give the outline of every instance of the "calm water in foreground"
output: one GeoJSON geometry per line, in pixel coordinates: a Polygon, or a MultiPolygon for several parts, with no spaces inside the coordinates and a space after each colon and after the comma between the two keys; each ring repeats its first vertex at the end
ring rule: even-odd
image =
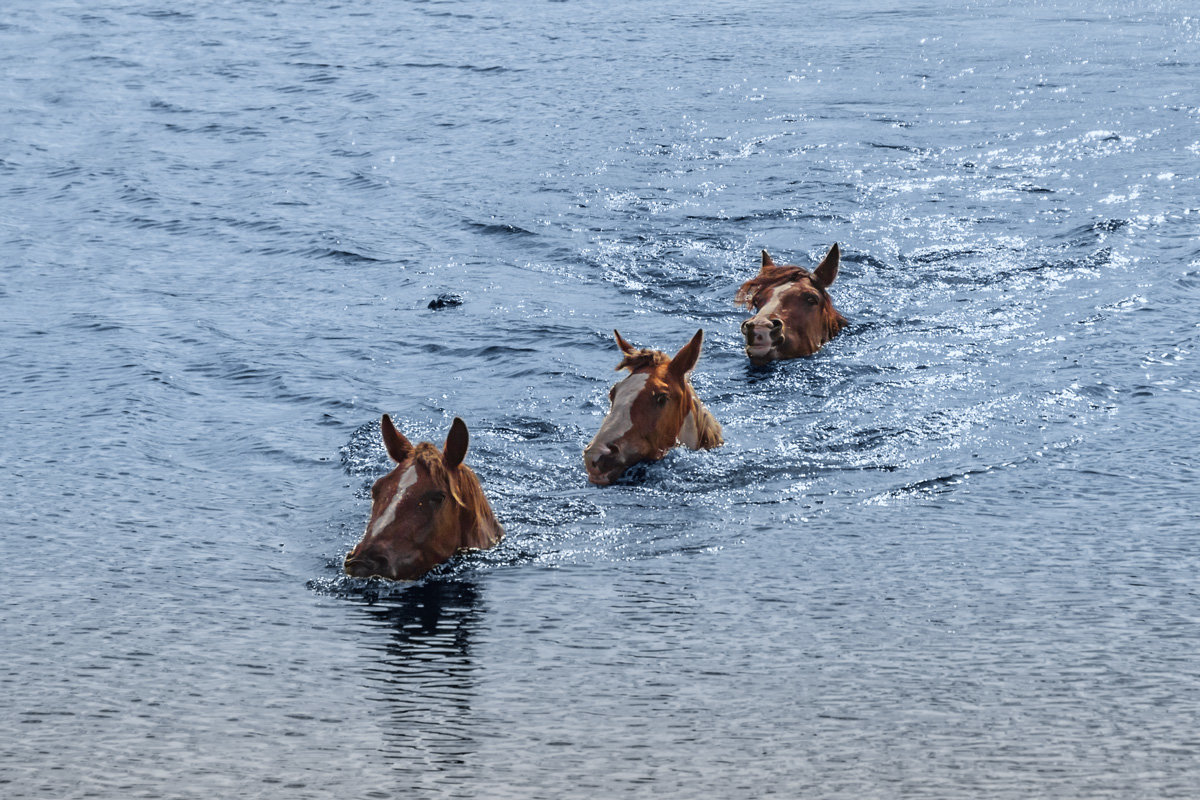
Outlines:
{"type": "Polygon", "coordinates": [[[0,634],[0,794],[7,798],[599,798],[1192,798],[1200,796],[1200,494],[1196,455],[1200,434],[1200,14],[1187,2],[778,3],[516,2],[100,2],[9,0],[0,11],[0,634]],[[441,440],[456,414],[473,430],[469,456],[509,534],[502,546],[407,587],[347,580],[338,566],[366,522],[368,482],[388,468],[375,428],[385,410],[414,438],[441,440]],[[700,326],[709,334],[693,383],[725,427],[727,446],[711,453],[678,452],[608,490],[587,486],[579,457],[606,409],[618,327],[631,342],[675,351],[700,326]],[[746,366],[732,296],[766,247],[779,259],[808,265],[837,240],[846,256],[833,295],[852,327],[815,358],[761,370],[746,366]],[[444,293],[463,302],[431,311],[444,293]]]}

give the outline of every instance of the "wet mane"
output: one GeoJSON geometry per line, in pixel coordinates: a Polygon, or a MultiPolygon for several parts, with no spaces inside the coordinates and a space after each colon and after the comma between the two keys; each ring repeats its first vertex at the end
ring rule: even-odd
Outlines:
{"type": "Polygon", "coordinates": [[[413,456],[413,461],[424,467],[429,474],[432,480],[440,486],[451,488],[451,483],[449,472],[446,468],[444,459],[440,450],[429,442],[422,442],[416,445],[413,456]]]}
{"type": "Polygon", "coordinates": [[[626,355],[614,370],[628,369],[632,372],[649,367],[654,367],[670,361],[670,357],[660,351],[649,349],[641,349],[634,353],[626,355]]]}

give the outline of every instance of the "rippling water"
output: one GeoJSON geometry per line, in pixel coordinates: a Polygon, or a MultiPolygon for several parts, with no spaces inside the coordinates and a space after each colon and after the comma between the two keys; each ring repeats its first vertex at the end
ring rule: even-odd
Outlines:
{"type": "Polygon", "coordinates": [[[1200,789],[1200,645],[1197,342],[1200,337],[1200,19],[1186,2],[853,4],[564,2],[206,3],[180,10],[157,2],[13,2],[0,13],[0,315],[3,613],[0,791],[5,797],[605,797],[1194,797],[1200,789]],[[338,569],[369,511],[364,488],[388,466],[375,431],[385,410],[414,438],[441,440],[456,414],[473,430],[469,456],[510,535],[499,549],[454,562],[415,586],[348,581],[338,569]],[[607,490],[587,486],[579,454],[601,421],[616,364],[613,327],[637,344],[675,351],[700,326],[709,333],[693,383],[725,428],[727,446],[711,453],[677,452],[607,490]],[[852,325],[817,357],[761,370],[745,363],[732,296],[766,247],[780,260],[809,264],[836,240],[845,254],[833,297],[852,325]]]}

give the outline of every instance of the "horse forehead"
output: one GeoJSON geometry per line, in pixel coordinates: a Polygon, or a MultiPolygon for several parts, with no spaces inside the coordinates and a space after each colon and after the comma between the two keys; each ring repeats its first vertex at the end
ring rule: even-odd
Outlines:
{"type": "Polygon", "coordinates": [[[771,287],[760,296],[761,300],[760,307],[764,308],[768,305],[773,304],[777,307],[792,302],[799,301],[805,292],[815,291],[816,287],[808,277],[801,278],[771,287]]]}
{"type": "Polygon", "coordinates": [[[632,373],[620,381],[614,386],[615,396],[618,399],[626,398],[630,401],[639,394],[643,392],[654,376],[654,370],[648,369],[632,373]]]}
{"type": "Polygon", "coordinates": [[[410,459],[399,465],[381,479],[384,497],[392,497],[401,496],[407,493],[410,488],[429,478],[429,472],[416,459],[410,459]]]}
{"type": "Polygon", "coordinates": [[[640,396],[647,396],[654,393],[664,392],[679,384],[673,380],[667,362],[635,374],[645,376],[645,381],[641,384],[638,394],[640,396]]]}
{"type": "Polygon", "coordinates": [[[632,424],[632,414],[635,406],[640,405],[639,400],[645,393],[645,389],[651,378],[651,370],[635,372],[618,382],[613,388],[610,408],[598,436],[604,433],[620,436],[624,435],[632,424]]]}
{"type": "Polygon", "coordinates": [[[384,491],[380,493],[379,500],[373,509],[373,513],[367,531],[367,536],[380,536],[396,521],[398,513],[411,489],[420,482],[422,471],[417,462],[411,460],[398,466],[384,478],[384,491]]]}

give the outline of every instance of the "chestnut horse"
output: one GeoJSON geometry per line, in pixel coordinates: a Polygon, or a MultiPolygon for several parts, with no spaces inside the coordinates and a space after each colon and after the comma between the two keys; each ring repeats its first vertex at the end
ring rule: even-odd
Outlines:
{"type": "Polygon", "coordinates": [[[745,352],[753,364],[761,365],[773,360],[782,360],[812,355],[849,323],[835,308],[826,290],[836,280],[839,264],[839,248],[835,242],[814,272],[792,265],[777,266],[766,251],[762,250],[762,266],[758,275],[741,286],[734,301],[756,311],[755,315],[742,323],[741,330],[745,339],[745,352]]]}
{"type": "Polygon", "coordinates": [[[721,426],[696,396],[688,377],[699,356],[704,332],[700,330],[673,358],[660,351],[636,348],[614,331],[617,343],[624,356],[616,370],[628,369],[630,374],[610,389],[611,407],[598,432],[584,452],[584,463],[590,482],[599,485],[609,485],[635,463],[662,459],[678,442],[692,449],[711,449],[723,443],[721,426]]]}
{"type": "Polygon", "coordinates": [[[395,580],[415,580],[459,551],[490,548],[499,542],[504,535],[473,471],[463,463],[469,440],[467,427],[461,419],[455,418],[442,450],[427,441],[413,446],[395,427],[386,413],[381,419],[382,435],[387,453],[398,465],[372,485],[372,512],[363,537],[344,560],[345,573],[354,577],[379,577],[395,580]]]}

